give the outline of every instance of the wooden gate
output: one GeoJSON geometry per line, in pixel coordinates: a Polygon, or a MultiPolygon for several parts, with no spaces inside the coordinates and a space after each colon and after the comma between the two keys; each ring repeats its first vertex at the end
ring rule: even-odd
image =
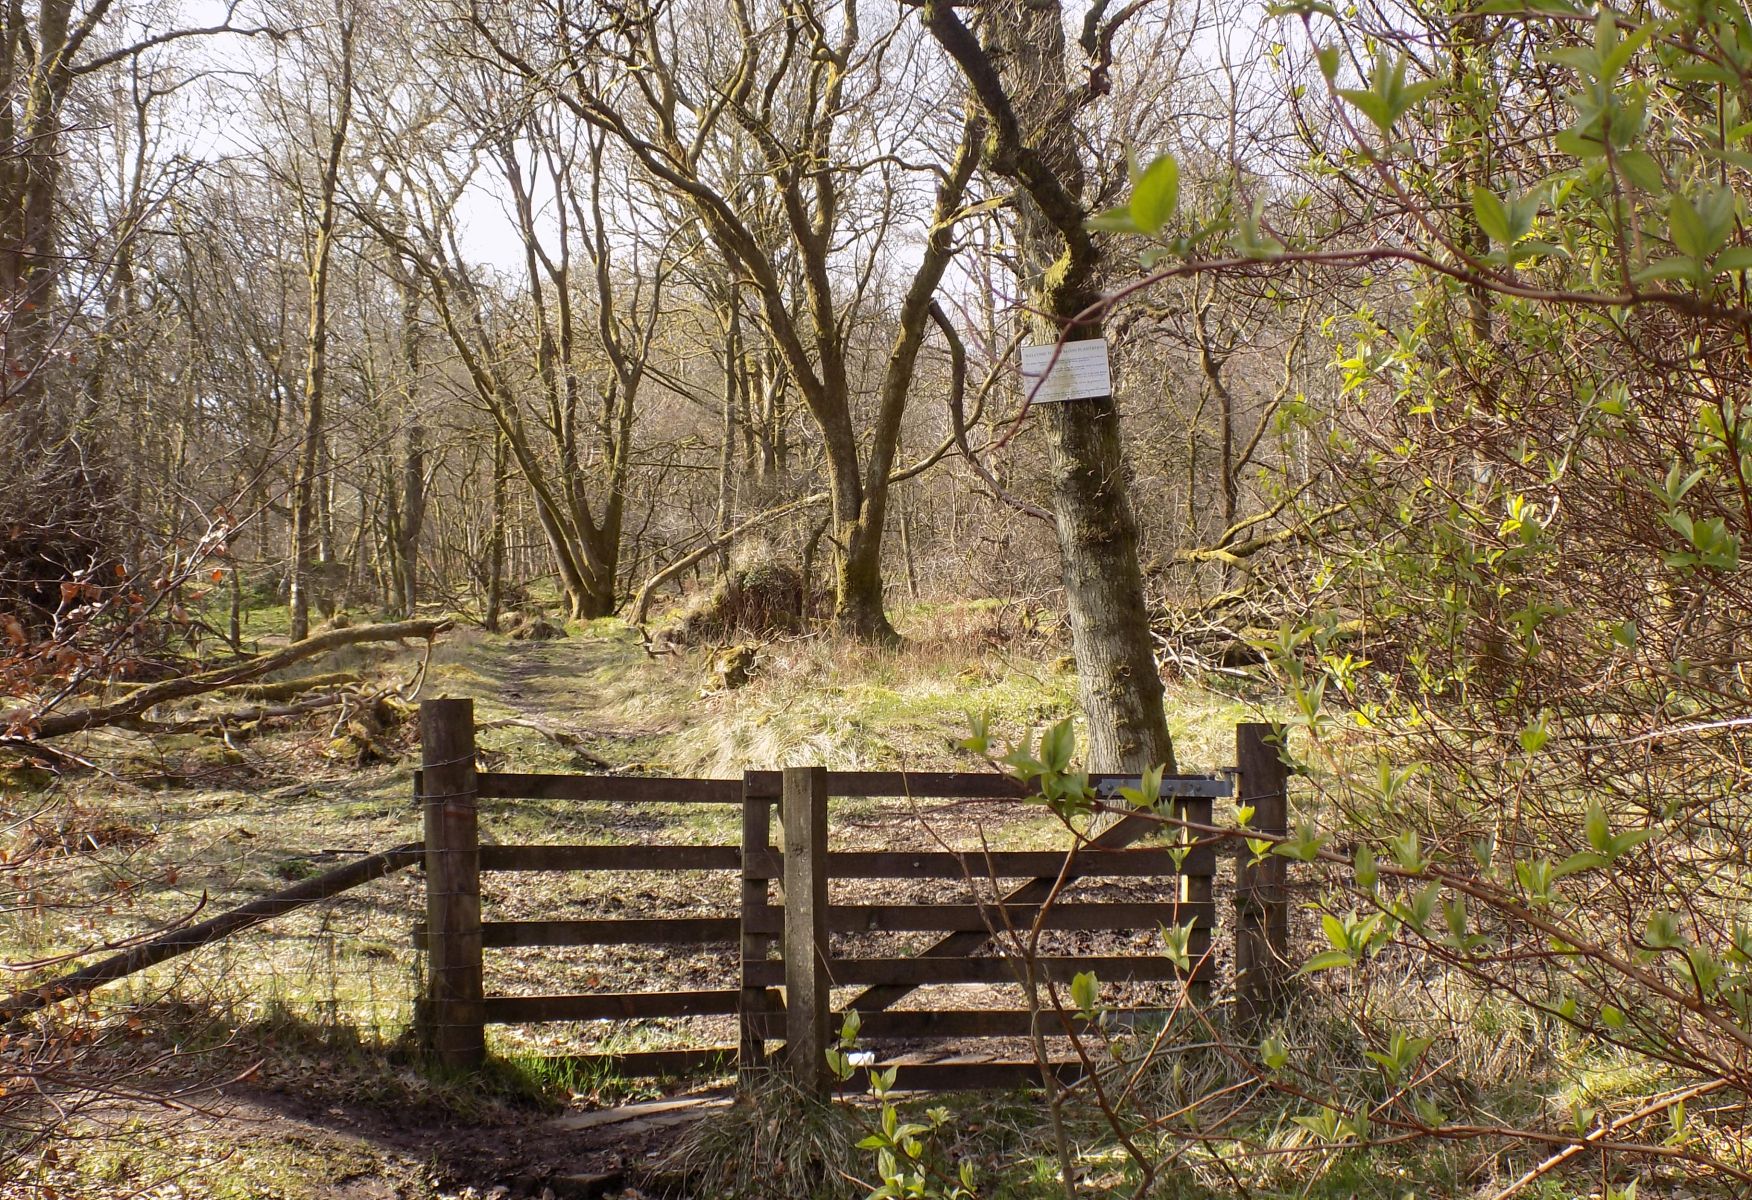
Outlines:
{"type": "MultiPolygon", "coordinates": [[[[572,1056],[626,1074],[672,1074],[737,1064],[745,1078],[773,1063],[768,1043],[784,1041],[786,1068],[810,1090],[826,1091],[826,1047],[834,1044],[844,1013],[856,1009],[877,1067],[896,1042],[955,1047],[954,1060],[922,1061],[917,1048],[899,1063],[898,1086],[925,1088],[1009,1086],[1040,1078],[1034,1056],[968,1053],[968,1040],[1064,1036],[1076,1026],[1059,1007],[1041,1007],[1039,989],[1022,989],[1034,1002],[997,1007],[950,1003],[918,1007],[917,989],[1018,986],[1019,958],[1000,949],[1018,930],[1123,931],[1189,928],[1187,970],[1166,953],[1049,955],[1035,960],[1043,978],[1060,981],[1091,970],[1106,984],[1210,979],[1218,839],[1211,836],[1213,799],[1231,794],[1233,774],[1166,778],[1161,812],[1186,824],[1124,815],[1069,856],[1061,850],[828,849],[829,800],[886,808],[913,829],[911,806],[924,802],[1021,804],[1027,789],[997,773],[842,772],[811,768],[747,772],[740,781],[477,772],[471,701],[435,699],[422,705],[423,770],[415,777],[426,830],[427,918],[414,932],[427,954],[427,986],[418,1016],[423,1035],[440,1062],[465,1069],[484,1060],[486,1024],[736,1015],[739,1042],[625,1054],[572,1056]],[[718,944],[740,971],[739,986],[718,989],[527,996],[491,995],[485,989],[482,948],[718,944]],[[482,920],[480,874],[499,871],[727,872],[740,876],[740,903],[711,916],[619,915],[612,917],[482,920]],[[479,800],[522,799],[740,805],[739,845],[479,845],[479,800]],[[833,880],[927,881],[960,893],[951,901],[868,903],[869,896],[830,902],[833,880]],[[1150,897],[1090,901],[1066,893],[1103,880],[1156,888],[1150,897]],[[863,935],[933,935],[921,953],[859,952],[863,935]],[[1168,845],[1134,845],[1165,828],[1178,834],[1168,845]]],[[[1237,995],[1255,1000],[1271,985],[1282,957],[1283,874],[1253,868],[1237,878],[1237,995]]],[[[1258,751],[1270,727],[1239,728],[1240,761],[1255,764],[1242,793],[1257,810],[1252,829],[1268,837],[1283,832],[1283,774],[1275,752],[1258,751]]],[[[1096,776],[1091,782],[1107,795],[1136,778],[1096,776]]],[[[1080,1063],[1067,1057],[1056,1069],[1075,1071],[1080,1063]]]]}
{"type": "MultiPolygon", "coordinates": [[[[1021,802],[1027,791],[1012,778],[992,773],[839,772],[804,767],[782,773],[783,849],[747,853],[743,872],[751,887],[744,911],[743,993],[752,999],[783,983],[788,1003],[745,1008],[744,1061],[757,1060],[766,1039],[784,1039],[791,1073],[815,1090],[827,1089],[826,1056],[848,1011],[860,1014],[859,1044],[876,1052],[875,1061],[846,1082],[862,1087],[870,1070],[895,1065],[898,1087],[939,1089],[1008,1086],[1039,1081],[1042,1064],[1030,1053],[1016,1055],[1016,1040],[1067,1035],[1082,1026],[1030,984],[1028,965],[1042,978],[1062,985],[1079,972],[1092,972],[1105,984],[1209,979],[1215,846],[1180,829],[1176,846],[1137,848],[1131,844],[1165,829],[1162,820],[1147,816],[1124,816],[1070,855],[1063,851],[829,851],[830,800],[904,801],[907,806],[887,819],[914,825],[914,805],[945,801],[1021,802]],[[1189,929],[1185,970],[1159,944],[1154,954],[1046,955],[1023,959],[1021,940],[1037,924],[1042,931],[1126,932],[1189,929]],[[963,896],[951,903],[830,903],[829,883],[850,880],[960,882],[963,896]],[[896,1009],[921,988],[989,991],[994,985],[1033,1001],[1028,1007],[973,1007],[964,1002],[896,1009]],[[1156,885],[1156,898],[1092,902],[1075,896],[1076,885],[1104,880],[1156,885]],[[934,934],[924,951],[908,955],[856,953],[861,934],[934,934]],[[881,1051],[895,1042],[925,1044],[892,1065],[881,1051]],[[782,905],[766,896],[768,880],[781,883],[782,905]],[[764,951],[776,938],[783,957],[773,962],[764,951]],[[997,1055],[977,1048],[985,1040],[997,1040],[997,1055]]],[[[1214,798],[1232,793],[1228,779],[1181,775],[1162,781],[1163,816],[1209,828],[1214,798]]],[[[1136,777],[1096,776],[1091,781],[1100,792],[1138,784],[1136,777]]],[[[1046,1065],[1063,1074],[1082,1070],[1081,1060],[1068,1057],[1046,1065]]]]}

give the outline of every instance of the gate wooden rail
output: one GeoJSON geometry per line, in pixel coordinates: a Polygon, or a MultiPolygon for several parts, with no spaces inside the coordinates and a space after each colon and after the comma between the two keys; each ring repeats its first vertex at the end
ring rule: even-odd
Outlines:
{"type": "MultiPolygon", "coordinates": [[[[845,1011],[860,1012],[861,1042],[1028,1037],[1037,1019],[1028,1008],[937,1007],[895,1012],[894,1006],[922,986],[1007,985],[1019,981],[1014,957],[978,955],[995,940],[1040,920],[1044,930],[1129,931],[1191,925],[1190,972],[1163,955],[1046,956],[1036,961],[1041,976],[1058,982],[1089,970],[1105,982],[1210,981],[1217,845],[1181,829],[1176,846],[1133,846],[1164,826],[1145,816],[1123,816],[1076,851],[828,851],[828,799],[1018,801],[1028,793],[1018,781],[993,773],[827,771],[817,767],[747,772],[740,781],[477,772],[472,701],[435,699],[422,705],[423,770],[415,776],[426,828],[427,918],[414,932],[428,956],[427,989],[418,1013],[422,1033],[440,1063],[466,1069],[484,1060],[486,1024],[736,1015],[739,1044],[573,1057],[627,1074],[667,1074],[737,1063],[745,1078],[771,1063],[768,1042],[783,1041],[787,1069],[811,1091],[827,1091],[826,1054],[845,1011]],[[738,909],[710,917],[647,915],[609,919],[482,920],[479,881],[481,872],[736,872],[741,880],[738,909]],[[719,944],[741,969],[733,988],[511,997],[485,994],[482,948],[719,944]],[[740,805],[741,845],[479,845],[478,802],[487,798],[740,805]],[[828,903],[831,879],[1013,881],[990,903],[828,903]],[[1076,880],[1170,881],[1174,894],[1162,899],[1089,902],[1057,895],[1076,880]],[[860,933],[938,933],[928,950],[909,956],[845,953],[860,933]]],[[[1282,874],[1252,869],[1237,877],[1237,1008],[1256,1016],[1281,977],[1285,930],[1282,874]]],[[[1284,776],[1268,725],[1241,725],[1236,732],[1243,794],[1256,808],[1254,830],[1282,833],[1284,776]]],[[[1032,1060],[904,1064],[900,1087],[1007,1086],[1039,1079],[1040,1064],[1032,1060]]],[[[1230,777],[1179,775],[1163,781],[1164,810],[1194,825],[1211,826],[1213,799],[1232,794],[1230,777]]],[[[1062,1037],[1071,1027],[1049,1008],[1043,1033],[1062,1037]]],[[[1135,778],[1095,776],[1098,789],[1136,783],[1135,778]]]]}

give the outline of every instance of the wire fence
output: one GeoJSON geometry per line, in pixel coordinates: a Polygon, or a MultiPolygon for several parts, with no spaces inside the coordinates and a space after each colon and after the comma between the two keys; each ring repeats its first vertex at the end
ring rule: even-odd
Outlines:
{"type": "Polygon", "coordinates": [[[422,899],[417,871],[401,871],[235,934],[150,971],[129,985],[137,997],[157,997],[228,1018],[240,1025],[293,1023],[327,1031],[347,1030],[366,1041],[391,1042],[403,1036],[411,1026],[419,987],[420,957],[409,943],[408,926],[422,899]]]}
{"type": "MultiPolygon", "coordinates": [[[[409,941],[409,924],[423,900],[419,872],[403,870],[285,912],[114,982],[89,1000],[99,1012],[126,1009],[171,1028],[208,1023],[234,1030],[256,1025],[293,1024],[330,1032],[344,1030],[359,1040],[388,1043],[402,1037],[411,1026],[419,987],[419,958],[409,941]]],[[[54,907],[34,910],[15,904],[0,917],[5,962],[13,968],[12,988],[22,993],[62,978],[71,970],[104,958],[108,951],[66,957],[73,948],[90,942],[89,930],[98,929],[112,948],[119,937],[135,943],[149,931],[176,926],[174,914],[194,912],[202,918],[273,893],[269,887],[189,897],[155,896],[121,914],[114,904],[89,900],[90,882],[81,881],[86,897],[73,890],[54,907]]]]}

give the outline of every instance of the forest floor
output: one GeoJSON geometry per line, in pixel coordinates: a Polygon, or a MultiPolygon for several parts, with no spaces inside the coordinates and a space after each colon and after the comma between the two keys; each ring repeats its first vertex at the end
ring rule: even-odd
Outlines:
{"type": "MultiPolygon", "coordinates": [[[[433,1079],[417,1068],[406,1038],[419,967],[407,934],[422,905],[419,874],[407,870],[110,988],[94,1002],[104,1029],[82,1064],[89,1078],[127,1078],[135,1095],[82,1112],[21,1178],[0,1181],[0,1197],[412,1197],[577,1194],[648,1176],[677,1140],[680,1116],[639,1112],[628,1122],[601,1113],[690,1088],[712,1098],[723,1079],[666,1086],[546,1067],[547,1054],[734,1041],[728,1018],[638,1022],[581,1044],[576,1025],[494,1030],[495,1073],[485,1086],[433,1079]]],[[[447,636],[432,655],[422,694],[473,696],[487,766],[522,771],[571,771],[598,759],[624,772],[721,776],[779,766],[973,768],[955,747],[970,712],[990,712],[1000,742],[1070,713],[1076,684],[1053,631],[1016,605],[920,607],[900,616],[906,647],[884,652],[807,637],[762,645],[753,681],[731,692],[713,689],[703,651],[651,657],[626,626],[599,621],[552,642],[519,642],[466,629],[447,636]]],[[[53,891],[82,899],[76,907],[14,912],[0,922],[0,957],[15,963],[119,939],[198,911],[207,916],[369,851],[419,839],[409,773],[418,753],[407,727],[384,736],[387,759],[362,766],[329,759],[331,728],[317,720],[244,741],[102,734],[82,748],[109,770],[7,798],[17,836],[73,850],[53,891]]],[[[733,843],[737,816],[684,805],[643,808],[520,801],[483,805],[485,841],[733,843]]],[[[681,915],[729,904],[735,881],[698,876],[491,876],[483,899],[501,917],[587,910],[614,915],[681,915]]],[[[715,952],[645,956],[591,950],[490,952],[491,990],[526,993],[587,990],[730,986],[734,968],[715,952]]],[[[1169,711],[1185,769],[1215,769],[1232,760],[1232,724],[1252,711],[1242,702],[1190,688],[1176,690],[1169,711]]],[[[1063,835],[1041,810],[933,813],[934,836],[1046,847],[1063,835]]],[[[844,845],[889,845],[924,837],[916,820],[849,807],[836,815],[844,845]]],[[[348,669],[386,680],[413,676],[422,648],[349,651],[308,671],[348,669]]],[[[1026,1108],[1004,1126],[1025,1144],[1040,1134],[1026,1108]]]]}

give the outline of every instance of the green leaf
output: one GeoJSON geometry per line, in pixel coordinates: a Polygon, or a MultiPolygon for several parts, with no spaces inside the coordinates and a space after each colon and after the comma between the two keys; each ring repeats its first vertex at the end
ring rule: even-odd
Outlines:
{"type": "Polygon", "coordinates": [[[1385,133],[1390,133],[1393,120],[1393,115],[1388,107],[1375,92],[1367,89],[1337,89],[1337,95],[1357,108],[1374,124],[1385,133]]]}
{"type": "Polygon", "coordinates": [[[1669,231],[1673,244],[1682,254],[1700,262],[1708,258],[1719,246],[1711,244],[1706,219],[1689,198],[1678,192],[1670,197],[1668,208],[1669,231]]]}
{"type": "Polygon", "coordinates": [[[1350,945],[1349,935],[1342,921],[1333,914],[1324,914],[1321,919],[1322,927],[1329,944],[1335,949],[1348,952],[1350,945]]]}
{"type": "Polygon", "coordinates": [[[1426,1097],[1415,1097],[1413,1103],[1413,1108],[1424,1127],[1428,1129],[1438,1129],[1446,1123],[1446,1117],[1442,1109],[1433,1100],[1426,1097]]]}
{"type": "Polygon", "coordinates": [[[1183,925],[1173,926],[1161,925],[1160,930],[1165,949],[1165,956],[1180,970],[1188,972],[1191,968],[1191,939],[1196,925],[1196,921],[1189,921],[1183,925]]]}
{"type": "Polygon", "coordinates": [[[1514,250],[1514,261],[1516,265],[1546,257],[1571,258],[1570,252],[1558,244],[1536,239],[1519,242],[1514,250]]]}
{"type": "Polygon", "coordinates": [[[1693,985],[1701,996],[1708,997],[1716,991],[1724,972],[1720,963],[1707,951],[1701,947],[1691,947],[1685,952],[1684,967],[1693,985]]]}
{"type": "Polygon", "coordinates": [[[1358,887],[1366,891],[1374,891],[1378,884],[1379,872],[1377,861],[1371,849],[1366,844],[1358,847],[1355,854],[1354,865],[1355,880],[1358,887]]]}
{"type": "Polygon", "coordinates": [[[1320,0],[1281,0],[1268,5],[1265,11],[1267,16],[1277,18],[1294,16],[1298,17],[1316,15],[1323,15],[1333,19],[1338,19],[1338,12],[1333,6],[1320,0]]]}
{"type": "Polygon", "coordinates": [[[1330,82],[1336,77],[1341,63],[1341,53],[1338,46],[1326,46],[1317,49],[1317,59],[1319,67],[1324,77],[1330,82]]]}
{"type": "Polygon", "coordinates": [[[1690,258],[1668,257],[1651,263],[1633,275],[1633,282],[1644,283],[1659,280],[1697,280],[1702,270],[1697,260],[1690,258]]]}
{"type": "Polygon", "coordinates": [[[1451,937],[1458,943],[1463,944],[1467,938],[1468,918],[1465,895],[1457,895],[1453,901],[1444,901],[1442,905],[1443,916],[1451,937]]]}
{"type": "Polygon", "coordinates": [[[1522,729],[1518,735],[1518,742],[1524,753],[1531,755],[1539,753],[1549,742],[1550,734],[1544,714],[1522,729]]]}
{"type": "Polygon", "coordinates": [[[1178,201],[1179,177],[1178,164],[1172,156],[1164,154],[1152,161],[1144,171],[1134,187],[1130,207],[1131,218],[1142,231],[1151,235],[1159,234],[1175,210],[1178,201]]]}
{"type": "Polygon", "coordinates": [[[1441,85],[1441,80],[1426,80],[1403,87],[1400,96],[1401,102],[1396,117],[1423,101],[1436,92],[1441,85]]]}
{"type": "Polygon", "coordinates": [[[1570,855],[1552,870],[1551,879],[1557,880],[1580,871],[1595,869],[1609,864],[1611,860],[1605,855],[1589,851],[1583,851],[1570,855]]]}
{"type": "Polygon", "coordinates": [[[1247,216],[1236,227],[1240,251],[1249,258],[1262,258],[1281,252],[1283,247],[1279,241],[1262,230],[1265,197],[1259,196],[1252,202],[1247,216]]]}
{"type": "Polygon", "coordinates": [[[1560,151],[1585,161],[1605,157],[1605,147],[1602,141],[1585,133],[1578,126],[1561,130],[1554,139],[1554,144],[1560,151]]]}
{"type": "Polygon", "coordinates": [[[1612,841],[1610,852],[1614,858],[1619,856],[1640,845],[1654,836],[1655,831],[1651,829],[1629,831],[1615,836],[1612,841]]]}
{"type": "Polygon", "coordinates": [[[1714,266],[1718,272],[1735,272],[1752,270],[1752,246],[1737,246],[1725,249],[1715,259],[1714,266]]]}
{"type": "Polygon", "coordinates": [[[1391,60],[1384,50],[1377,55],[1373,79],[1368,89],[1338,89],[1336,94],[1362,112],[1377,128],[1384,137],[1390,137],[1394,126],[1403,115],[1434,92],[1440,85],[1438,80],[1427,80],[1408,85],[1405,81],[1408,59],[1402,56],[1391,60]]]}
{"type": "Polygon", "coordinates": [[[1013,776],[1024,782],[1031,782],[1038,778],[1045,770],[1045,766],[1030,754],[1025,742],[1020,744],[1001,757],[998,761],[1011,768],[1013,776]]]}
{"type": "Polygon", "coordinates": [[[1683,473],[1680,462],[1674,461],[1670,466],[1663,484],[1660,489],[1660,494],[1672,504],[1677,504],[1703,477],[1706,472],[1703,468],[1698,468],[1688,473],[1683,473]]]}
{"type": "Polygon", "coordinates": [[[1099,1001],[1099,985],[1096,975],[1092,972],[1079,972],[1071,980],[1071,996],[1073,1005],[1077,1012],[1086,1017],[1094,1017],[1099,1001]]]}
{"type": "Polygon", "coordinates": [[[1616,159],[1626,178],[1635,186],[1648,193],[1658,195],[1666,189],[1666,183],[1658,163],[1648,152],[1639,150],[1628,150],[1619,154],[1616,159]]]}
{"type": "Polygon", "coordinates": [[[1492,242],[1505,247],[1512,246],[1514,239],[1510,236],[1509,213],[1502,200],[1488,188],[1478,186],[1473,191],[1473,209],[1479,225],[1492,242]]]}
{"type": "Polygon", "coordinates": [[[1138,787],[1122,787],[1117,794],[1134,808],[1142,810],[1154,809],[1160,802],[1161,796],[1162,767],[1151,767],[1141,772],[1138,787]]]}
{"type": "Polygon", "coordinates": [[[1299,976],[1324,970],[1353,967],[1356,961],[1349,952],[1338,950],[1331,950],[1316,954],[1308,959],[1298,971],[1299,976]]]}
{"type": "Polygon", "coordinates": [[[1568,67],[1587,77],[1596,77],[1600,71],[1601,63],[1599,51],[1594,47],[1566,46],[1554,50],[1545,55],[1548,61],[1568,67]]]}
{"type": "Polygon", "coordinates": [[[1312,821],[1305,821],[1299,824],[1294,838],[1277,844],[1273,847],[1273,853],[1303,862],[1312,862],[1318,857],[1323,841],[1312,821]]]}
{"type": "Polygon", "coordinates": [[[1389,839],[1389,844],[1400,867],[1407,871],[1420,872],[1428,865],[1428,860],[1422,855],[1420,838],[1415,830],[1408,830],[1389,839]]]}
{"type": "Polygon", "coordinates": [[[1440,884],[1433,882],[1412,894],[1408,900],[1395,905],[1396,914],[1409,926],[1421,934],[1435,913],[1440,896],[1440,884]]]}
{"type": "Polygon", "coordinates": [[[1725,245],[1733,230],[1737,207],[1735,195],[1731,188],[1723,186],[1710,189],[1699,198],[1697,209],[1703,228],[1705,239],[1711,255],[1725,245]]]}
{"type": "Polygon", "coordinates": [[[1547,190],[1543,187],[1535,187],[1518,194],[1509,201],[1509,218],[1510,246],[1517,246],[1529,235],[1540,210],[1546,202],[1547,190]]]}
{"type": "Polygon", "coordinates": [[[1645,940],[1650,947],[1657,949],[1676,948],[1684,945],[1677,916],[1667,912],[1658,912],[1651,915],[1648,921],[1645,933],[1645,940]]]}
{"type": "Polygon", "coordinates": [[[1073,723],[1069,717],[1054,725],[1042,734],[1040,745],[1040,756],[1045,767],[1054,773],[1062,773],[1068,770],[1075,752],[1075,737],[1073,723]]]}
{"type": "Polygon", "coordinates": [[[1601,60],[1601,76],[1603,80],[1614,79],[1624,68],[1636,52],[1657,31],[1657,26],[1651,22],[1638,27],[1622,40],[1618,37],[1615,20],[1610,12],[1603,12],[1596,27],[1596,48],[1601,60]]]}
{"type": "Polygon", "coordinates": [[[990,727],[992,716],[990,712],[982,712],[976,713],[970,710],[965,715],[969,729],[969,736],[956,743],[957,747],[982,757],[988,756],[990,749],[990,727]]]}
{"type": "Polygon", "coordinates": [[[1085,222],[1086,228],[1096,231],[1136,234],[1143,232],[1133,215],[1129,205],[1109,209],[1089,218],[1085,222]]]}

